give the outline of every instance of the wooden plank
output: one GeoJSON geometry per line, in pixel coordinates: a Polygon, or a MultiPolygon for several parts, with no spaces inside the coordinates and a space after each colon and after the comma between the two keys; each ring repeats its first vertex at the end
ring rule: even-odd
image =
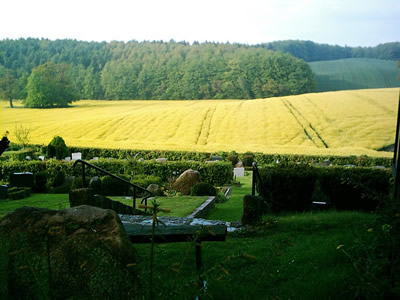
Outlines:
{"type": "MultiPolygon", "coordinates": [[[[204,241],[225,241],[227,232],[227,225],[212,225],[208,226],[192,225],[183,225],[165,226],[160,224],[156,227],[155,238],[156,243],[183,242],[189,242],[195,240],[199,242],[204,241]]],[[[152,235],[152,226],[139,224],[123,223],[126,231],[130,239],[133,243],[150,243],[152,235]]]]}

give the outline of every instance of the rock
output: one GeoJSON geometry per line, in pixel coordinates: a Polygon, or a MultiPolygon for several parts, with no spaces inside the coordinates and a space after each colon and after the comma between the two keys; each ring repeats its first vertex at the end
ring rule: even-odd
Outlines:
{"type": "Polygon", "coordinates": [[[102,194],[102,182],[100,177],[99,176],[95,176],[91,178],[89,183],[89,187],[93,189],[94,194],[102,194]]]}
{"type": "Polygon", "coordinates": [[[244,166],[243,161],[239,160],[237,164],[236,163],[235,168],[244,168],[244,166]]]}
{"type": "Polygon", "coordinates": [[[200,173],[195,170],[189,169],[185,171],[178,177],[173,185],[173,188],[178,191],[182,193],[182,194],[189,195],[193,186],[201,181],[200,173]]]}
{"type": "Polygon", "coordinates": [[[167,161],[167,159],[165,158],[157,158],[156,160],[157,162],[166,163],[167,161]]]}
{"type": "Polygon", "coordinates": [[[0,280],[7,283],[0,285],[0,298],[29,299],[51,298],[64,299],[70,298],[79,299],[88,298],[93,299],[100,298],[104,299],[119,298],[133,298],[137,290],[138,278],[134,265],[138,261],[137,254],[130,241],[118,215],[112,211],[84,205],[59,211],[32,207],[22,207],[6,215],[0,221],[0,280]]]}
{"type": "Polygon", "coordinates": [[[147,190],[151,192],[154,196],[163,196],[163,193],[159,185],[157,184],[150,184],[147,188],[147,190]]]}

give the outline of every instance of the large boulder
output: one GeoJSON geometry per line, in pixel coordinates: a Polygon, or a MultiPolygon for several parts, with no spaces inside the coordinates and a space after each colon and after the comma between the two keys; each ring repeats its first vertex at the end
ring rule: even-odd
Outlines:
{"type": "Polygon", "coordinates": [[[200,173],[195,170],[189,169],[185,171],[178,177],[173,186],[174,189],[182,193],[182,194],[189,195],[193,186],[201,181],[200,173]]]}
{"type": "Polygon", "coordinates": [[[147,190],[153,194],[155,196],[162,196],[164,195],[159,185],[157,184],[150,184],[149,186],[148,184],[147,190]]]}
{"type": "Polygon", "coordinates": [[[4,216],[0,223],[0,298],[27,299],[53,298],[60,299],[74,298],[79,299],[88,298],[92,299],[135,298],[138,280],[135,267],[137,260],[137,255],[118,216],[114,211],[84,205],[58,211],[31,207],[22,207],[4,216]]]}

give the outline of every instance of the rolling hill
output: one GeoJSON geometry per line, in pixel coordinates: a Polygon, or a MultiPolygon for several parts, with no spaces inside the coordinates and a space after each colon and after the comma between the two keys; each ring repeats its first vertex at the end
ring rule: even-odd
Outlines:
{"type": "Polygon", "coordinates": [[[396,61],[362,58],[352,58],[346,59],[313,62],[309,63],[313,72],[314,72],[316,81],[316,90],[320,92],[345,90],[364,89],[385,88],[400,87],[400,80],[398,80],[399,72],[396,61]]]}
{"type": "Polygon", "coordinates": [[[16,142],[14,131],[17,124],[31,129],[31,143],[47,145],[54,136],[59,135],[63,137],[68,145],[107,148],[207,151],[234,151],[239,152],[290,153],[324,155],[355,155],[388,156],[392,154],[375,151],[383,147],[394,143],[399,89],[393,88],[304,94],[302,95],[253,100],[238,100],[152,101],[102,101],[86,100],[75,102],[73,107],[52,109],[30,109],[19,107],[12,109],[7,107],[7,102],[1,102],[0,119],[1,131],[10,130],[9,140],[16,142]]]}

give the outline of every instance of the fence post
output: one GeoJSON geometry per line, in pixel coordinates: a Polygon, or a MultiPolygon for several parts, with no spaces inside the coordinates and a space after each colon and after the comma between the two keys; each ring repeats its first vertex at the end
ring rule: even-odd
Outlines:
{"type": "Polygon", "coordinates": [[[252,177],[252,196],[255,196],[256,184],[256,178],[257,166],[256,162],[253,162],[252,165],[253,172],[252,177]]]}

